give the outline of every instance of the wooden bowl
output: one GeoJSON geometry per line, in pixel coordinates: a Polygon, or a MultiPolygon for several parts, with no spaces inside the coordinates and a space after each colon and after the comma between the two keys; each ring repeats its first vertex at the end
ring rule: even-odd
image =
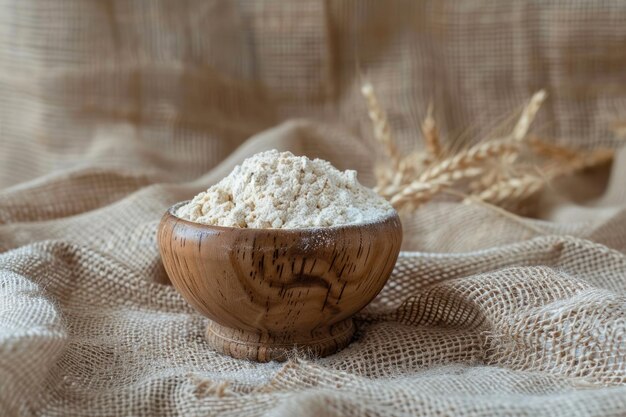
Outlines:
{"type": "Polygon", "coordinates": [[[169,209],[162,218],[158,233],[158,241],[164,266],[175,288],[201,313],[210,319],[207,331],[208,343],[218,351],[236,357],[259,361],[282,360],[294,349],[322,356],[331,354],[349,344],[355,330],[351,317],[369,303],[384,286],[397,260],[402,238],[401,223],[396,213],[374,223],[324,228],[298,229],[246,229],[205,225],[181,219],[175,215],[177,208],[188,202],[182,202],[169,209]]]}

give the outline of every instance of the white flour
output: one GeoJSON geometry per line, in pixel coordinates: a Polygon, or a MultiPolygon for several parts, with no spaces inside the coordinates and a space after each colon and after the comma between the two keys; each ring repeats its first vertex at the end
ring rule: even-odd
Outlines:
{"type": "Polygon", "coordinates": [[[392,206],[372,190],[361,185],[357,180],[356,171],[348,170],[341,172],[326,161],[318,159],[311,160],[304,156],[295,156],[291,153],[274,150],[254,155],[235,168],[230,174],[205,192],[201,192],[189,203],[179,208],[176,214],[181,218],[204,224],[245,228],[303,228],[324,227],[372,222],[393,213],[392,206]]]}

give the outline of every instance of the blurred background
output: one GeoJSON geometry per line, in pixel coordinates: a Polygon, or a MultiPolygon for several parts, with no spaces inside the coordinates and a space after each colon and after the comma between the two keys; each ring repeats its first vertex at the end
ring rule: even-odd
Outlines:
{"type": "Polygon", "coordinates": [[[613,146],[626,114],[626,3],[558,0],[513,2],[440,0],[436,1],[320,0],[285,1],[167,0],[1,0],[0,9],[0,189],[53,173],[90,167],[115,168],[124,175],[147,174],[174,181],[192,180],[210,170],[251,136],[291,120],[277,135],[281,146],[316,156],[325,156],[340,167],[359,165],[363,182],[373,183],[366,164],[347,160],[330,147],[346,148],[343,152],[370,155],[377,152],[360,88],[365,78],[372,83],[403,151],[421,146],[419,128],[430,103],[443,138],[469,142],[480,140],[521,108],[532,93],[543,87],[549,96],[535,122],[535,129],[555,141],[584,147],[613,146]]]}
{"type": "Polygon", "coordinates": [[[626,255],[626,151],[618,149],[626,136],[626,1],[559,0],[0,0],[0,415],[217,415],[401,415],[621,416],[626,414],[626,255]],[[273,148],[328,160],[341,169],[357,169],[359,180],[402,207],[403,251],[385,288],[357,318],[358,333],[352,346],[330,357],[265,364],[236,360],[216,353],[206,344],[206,320],[189,306],[169,283],[157,246],[157,225],[169,206],[192,197],[223,178],[246,157],[273,148]]]}

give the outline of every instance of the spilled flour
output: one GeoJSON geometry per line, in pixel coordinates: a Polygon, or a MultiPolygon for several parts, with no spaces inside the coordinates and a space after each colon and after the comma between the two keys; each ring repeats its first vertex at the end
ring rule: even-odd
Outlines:
{"type": "Polygon", "coordinates": [[[295,156],[291,153],[273,150],[254,155],[246,160],[218,183],[194,197],[192,201],[178,209],[176,214],[181,218],[204,224],[245,228],[275,228],[292,229],[336,226],[372,222],[391,214],[394,210],[390,204],[372,190],[361,185],[357,180],[356,170],[339,171],[326,161],[318,159],[312,160],[304,156],[295,156]]]}

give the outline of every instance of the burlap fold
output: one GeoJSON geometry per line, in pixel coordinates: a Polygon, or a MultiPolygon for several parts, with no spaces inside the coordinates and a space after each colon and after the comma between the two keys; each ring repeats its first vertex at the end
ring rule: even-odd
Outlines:
{"type": "Polygon", "coordinates": [[[155,245],[158,220],[167,207],[209,187],[248,155],[274,147],[329,160],[341,169],[356,168],[363,183],[373,184],[372,166],[377,154],[359,93],[359,72],[375,85],[404,151],[417,141],[419,124],[432,100],[444,135],[471,142],[490,132],[538,88],[545,87],[551,97],[537,120],[536,131],[565,143],[589,147],[618,144],[610,129],[626,117],[626,5],[616,2],[388,1],[130,1],[62,0],[6,2],[0,1],[0,314],[0,414],[62,416],[158,415],[305,416],[335,415],[604,416],[626,414],[626,156],[622,152],[604,175],[583,174],[574,184],[555,184],[536,209],[537,219],[512,218],[486,207],[449,200],[432,202],[403,219],[406,242],[390,281],[373,303],[358,315],[356,339],[347,349],[324,359],[296,357],[285,363],[258,364],[222,356],[208,348],[203,334],[206,323],[168,283],[155,245]]]}

